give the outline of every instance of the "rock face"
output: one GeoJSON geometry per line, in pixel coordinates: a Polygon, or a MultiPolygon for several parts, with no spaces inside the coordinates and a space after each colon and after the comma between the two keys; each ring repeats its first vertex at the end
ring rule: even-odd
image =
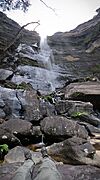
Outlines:
{"type": "Polygon", "coordinates": [[[61,141],[61,140],[74,136],[82,137],[83,138],[87,138],[88,136],[87,132],[84,127],[80,126],[77,122],[75,122],[70,119],[70,120],[62,116],[53,116],[49,117],[43,118],[45,119],[41,121],[41,131],[48,136],[51,136],[49,137],[51,140],[51,142],[54,137],[55,141],[57,139],[61,141]]]}
{"type": "MultiPolygon", "coordinates": [[[[20,28],[19,24],[12,20],[7,17],[4,13],[0,12],[0,23],[1,21],[0,26],[0,49],[3,48],[5,48],[5,46],[9,45],[9,44],[14,38],[17,33],[21,27],[20,28]]],[[[20,44],[21,43],[26,43],[30,45],[30,44],[39,43],[40,39],[37,33],[35,32],[29,31],[24,29],[21,34],[20,44]]]]}
{"type": "Polygon", "coordinates": [[[88,76],[92,77],[95,75],[97,75],[100,79],[100,65],[99,67],[100,61],[99,57],[100,55],[100,14],[98,10],[98,15],[89,21],[80,25],[73,30],[69,32],[60,32],[56,33],[52,36],[48,36],[48,43],[52,49],[55,61],[55,64],[59,65],[60,69],[59,72],[66,75],[64,80],[63,77],[60,78],[67,82],[67,79],[83,78],[88,76]]]}
{"type": "Polygon", "coordinates": [[[100,101],[100,82],[91,82],[87,81],[89,82],[73,83],[69,85],[65,88],[65,98],[67,99],[71,99],[71,98],[75,100],[79,100],[91,102],[94,106],[94,108],[99,109],[100,105],[99,103],[100,101]]]}

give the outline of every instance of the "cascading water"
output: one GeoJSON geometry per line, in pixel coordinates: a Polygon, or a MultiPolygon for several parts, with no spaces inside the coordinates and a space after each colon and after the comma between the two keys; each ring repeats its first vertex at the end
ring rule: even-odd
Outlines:
{"type": "MultiPolygon", "coordinates": [[[[47,43],[47,39],[46,38],[41,42],[40,47],[40,52],[38,56],[39,58],[39,60],[41,60],[43,64],[45,69],[45,73],[43,79],[44,79],[46,84],[47,84],[47,86],[50,91],[54,91],[55,89],[55,78],[56,76],[53,70],[53,63],[54,61],[52,51],[48,45],[47,43]]],[[[44,75],[40,73],[42,73],[44,72],[39,71],[38,74],[39,72],[41,77],[41,75],[44,75]]]]}
{"type": "Polygon", "coordinates": [[[59,67],[56,65],[55,65],[53,56],[52,51],[48,45],[47,43],[47,39],[45,38],[42,42],[41,40],[40,48],[39,52],[34,51],[31,46],[29,46],[25,44],[21,44],[18,48],[17,50],[19,59],[21,62],[19,66],[18,66],[16,70],[16,74],[13,76],[12,81],[17,84],[19,84],[22,82],[30,83],[34,89],[38,89],[42,92],[45,93],[45,92],[49,93],[55,90],[55,88],[60,87],[60,82],[61,81],[57,80],[60,75],[59,67]]]}

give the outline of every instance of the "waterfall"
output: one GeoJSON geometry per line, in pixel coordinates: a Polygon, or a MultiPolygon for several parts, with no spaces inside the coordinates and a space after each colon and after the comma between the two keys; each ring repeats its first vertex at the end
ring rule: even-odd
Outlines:
{"type": "Polygon", "coordinates": [[[40,44],[40,51],[39,56],[42,58],[40,58],[43,64],[45,69],[46,69],[44,76],[45,81],[47,84],[50,90],[53,91],[55,90],[55,81],[54,83],[55,79],[55,74],[53,70],[53,64],[54,60],[53,56],[52,51],[48,45],[47,42],[47,38],[45,38],[40,44]]]}
{"type": "Polygon", "coordinates": [[[40,42],[40,48],[39,52],[34,51],[31,46],[24,44],[22,44],[18,47],[17,52],[18,56],[16,56],[21,58],[22,65],[21,63],[18,67],[17,66],[16,72],[13,77],[12,80],[13,83],[19,84],[22,82],[30,83],[34,89],[37,89],[43,92],[44,93],[50,93],[54,91],[55,89],[56,88],[60,86],[60,82],[59,80],[60,74],[59,67],[55,64],[52,51],[48,45],[47,43],[47,39],[46,38],[40,42]],[[25,65],[23,64],[26,63],[25,65]]]}
{"type": "MultiPolygon", "coordinates": [[[[47,90],[52,92],[53,91],[55,90],[55,84],[56,74],[53,70],[53,66],[54,60],[53,56],[52,51],[48,45],[47,43],[47,39],[45,37],[45,39],[41,41],[40,46],[40,50],[39,54],[36,54],[35,57],[40,62],[43,64],[44,70],[43,69],[39,69],[39,71],[37,68],[37,78],[40,78],[41,80],[41,76],[44,84],[44,90],[46,90],[47,88],[47,90]]],[[[41,90],[41,87],[40,88],[41,90]]]]}

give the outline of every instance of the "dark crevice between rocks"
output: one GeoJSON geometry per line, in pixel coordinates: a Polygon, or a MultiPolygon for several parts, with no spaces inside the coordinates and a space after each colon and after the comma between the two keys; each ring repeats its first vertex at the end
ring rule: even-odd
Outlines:
{"type": "Polygon", "coordinates": [[[33,126],[39,126],[41,121],[41,120],[36,121],[32,120],[34,121],[29,121],[31,122],[33,126]]]}
{"type": "Polygon", "coordinates": [[[63,141],[69,138],[71,138],[71,136],[64,136],[66,135],[62,136],[61,135],[57,136],[54,136],[43,134],[44,136],[43,141],[47,147],[48,146],[49,146],[55,143],[58,143],[63,141]]]}
{"type": "Polygon", "coordinates": [[[93,107],[94,111],[97,110],[100,112],[100,95],[94,95],[96,94],[92,95],[94,94],[88,95],[83,94],[85,93],[79,93],[75,95],[74,95],[69,99],[74,100],[76,100],[85,102],[89,102],[93,104],[93,107]]]}
{"type": "Polygon", "coordinates": [[[15,73],[13,73],[7,78],[5,79],[9,81],[13,78],[14,74],[15,73]]]}
{"type": "Polygon", "coordinates": [[[40,134],[40,136],[32,135],[34,136],[30,135],[23,135],[18,133],[16,136],[20,141],[22,146],[27,146],[31,144],[36,144],[41,143],[41,139],[42,139],[40,134]]]}
{"type": "Polygon", "coordinates": [[[0,86],[7,88],[14,89],[16,89],[17,85],[9,80],[0,80],[0,86]]]}
{"type": "Polygon", "coordinates": [[[88,133],[88,136],[93,137],[95,137],[91,132],[88,126],[82,122],[78,122],[79,125],[84,126],[88,133]]]}
{"type": "Polygon", "coordinates": [[[19,112],[19,114],[22,120],[23,118],[24,120],[24,113],[25,111],[23,106],[21,102],[19,96],[18,98],[18,94],[16,90],[16,97],[18,100],[20,104],[21,108],[19,112]]]}

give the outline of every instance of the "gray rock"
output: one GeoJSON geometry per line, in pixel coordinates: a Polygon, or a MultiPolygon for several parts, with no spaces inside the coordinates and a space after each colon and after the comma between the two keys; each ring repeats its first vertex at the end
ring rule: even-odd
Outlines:
{"type": "MultiPolygon", "coordinates": [[[[1,124],[0,127],[0,144],[8,144],[9,147],[13,147],[17,145],[20,145],[21,144],[19,139],[15,136],[9,131],[8,130],[3,128],[2,125],[4,124],[1,124]]],[[[10,126],[11,126],[11,125],[10,124],[10,126]]]]}
{"type": "Polygon", "coordinates": [[[49,155],[51,155],[54,159],[65,163],[74,164],[87,164],[96,166],[100,167],[100,157],[96,154],[96,150],[95,149],[88,141],[81,138],[75,137],[71,137],[73,138],[70,138],[66,140],[59,143],[55,143],[47,148],[49,155]]]}
{"type": "Polygon", "coordinates": [[[0,108],[0,118],[5,118],[6,115],[4,111],[2,111],[4,110],[0,108]]]}
{"type": "Polygon", "coordinates": [[[0,93],[1,109],[1,118],[2,118],[6,117],[7,119],[14,118],[21,118],[30,121],[39,121],[42,117],[42,115],[40,111],[40,106],[38,98],[37,93],[36,91],[31,89],[27,90],[21,89],[23,90],[16,90],[0,87],[0,93]]]}
{"type": "Polygon", "coordinates": [[[9,70],[4,69],[0,69],[0,80],[6,80],[8,78],[12,75],[13,75],[13,72],[9,70]]]}
{"type": "Polygon", "coordinates": [[[16,146],[15,148],[11,149],[5,157],[4,160],[6,163],[15,163],[20,162],[20,163],[25,161],[25,158],[24,153],[29,151],[32,155],[32,159],[33,159],[35,163],[37,163],[41,161],[42,157],[40,152],[33,152],[29,150],[29,149],[22,146],[16,146]]]}
{"type": "Polygon", "coordinates": [[[16,171],[21,165],[21,163],[17,162],[13,163],[5,163],[1,165],[0,166],[0,179],[3,180],[11,180],[13,176],[16,171]]]}
{"type": "Polygon", "coordinates": [[[31,123],[24,120],[18,119],[10,119],[12,120],[5,121],[1,126],[2,129],[4,129],[13,134],[15,134],[15,136],[18,135],[23,135],[28,136],[26,135],[31,135],[32,131],[32,124],[31,123]]]}
{"type": "Polygon", "coordinates": [[[18,92],[20,91],[17,92],[17,96],[22,106],[23,111],[22,113],[24,117],[25,120],[32,122],[38,122],[42,117],[41,113],[39,109],[39,102],[36,91],[34,90],[30,90],[32,91],[22,91],[18,92]]]}
{"type": "Polygon", "coordinates": [[[20,103],[17,97],[16,96],[16,90],[14,90],[6,88],[0,87],[0,98],[2,103],[5,103],[3,104],[2,105],[6,104],[5,105],[3,108],[4,113],[5,111],[6,117],[20,117],[21,104],[20,103]]]}
{"type": "Polygon", "coordinates": [[[64,164],[62,165],[57,165],[57,167],[63,178],[63,180],[68,180],[66,179],[71,180],[99,180],[100,178],[100,169],[96,167],[88,165],[82,165],[78,166],[80,165],[75,166],[73,165],[68,165],[64,164]]]}
{"type": "Polygon", "coordinates": [[[88,123],[84,122],[79,122],[79,124],[83,126],[87,129],[89,136],[93,136],[92,137],[96,135],[94,134],[100,134],[100,128],[98,128],[88,123]]]}
{"type": "Polygon", "coordinates": [[[1,99],[0,100],[0,108],[3,108],[5,105],[4,101],[1,99]]]}
{"type": "Polygon", "coordinates": [[[66,113],[71,116],[73,114],[78,112],[83,113],[84,112],[89,114],[93,112],[93,105],[91,103],[87,102],[78,101],[66,100],[61,100],[57,102],[55,106],[56,106],[56,110],[58,114],[65,114],[66,113]]]}
{"type": "Polygon", "coordinates": [[[36,143],[36,141],[40,140],[42,136],[42,134],[40,130],[40,126],[31,126],[33,125],[29,122],[25,120],[19,119],[13,119],[6,121],[0,125],[1,130],[2,128],[1,132],[3,133],[0,134],[0,138],[2,141],[2,137],[5,136],[6,136],[6,139],[5,139],[7,143],[7,140],[11,142],[10,143],[12,142],[12,145],[15,144],[13,136],[17,138],[14,139],[18,138],[18,141],[22,143],[20,144],[24,144],[24,145],[32,143],[36,143]],[[10,135],[11,133],[11,137],[9,137],[10,135]]]}
{"type": "Polygon", "coordinates": [[[88,134],[85,128],[80,125],[76,122],[70,119],[66,118],[62,116],[52,116],[44,118],[41,122],[41,130],[43,133],[51,138],[51,140],[56,139],[56,140],[58,139],[63,140],[67,138],[75,136],[75,135],[79,137],[86,138],[88,137],[88,134]]]}
{"type": "Polygon", "coordinates": [[[51,116],[55,115],[56,111],[55,113],[55,106],[54,105],[50,103],[45,101],[44,99],[40,99],[40,108],[41,114],[44,116],[42,117],[51,116]]]}
{"type": "Polygon", "coordinates": [[[100,125],[100,119],[95,116],[92,114],[88,115],[90,114],[82,114],[77,118],[76,116],[76,119],[82,122],[85,122],[93,125],[97,127],[99,127],[100,125]]]}
{"type": "Polygon", "coordinates": [[[70,99],[82,101],[91,102],[93,105],[95,109],[99,109],[100,105],[100,100],[99,102],[100,94],[100,82],[96,82],[86,81],[88,82],[72,83],[70,85],[66,86],[65,91],[65,97],[66,99],[70,99]]]}
{"type": "Polygon", "coordinates": [[[89,81],[85,82],[73,83],[67,86],[65,90],[65,98],[69,98],[73,97],[75,100],[75,98],[78,99],[78,97],[84,96],[87,95],[87,96],[89,95],[93,96],[94,94],[94,96],[98,95],[99,97],[100,93],[100,82],[94,82],[89,81]]]}

